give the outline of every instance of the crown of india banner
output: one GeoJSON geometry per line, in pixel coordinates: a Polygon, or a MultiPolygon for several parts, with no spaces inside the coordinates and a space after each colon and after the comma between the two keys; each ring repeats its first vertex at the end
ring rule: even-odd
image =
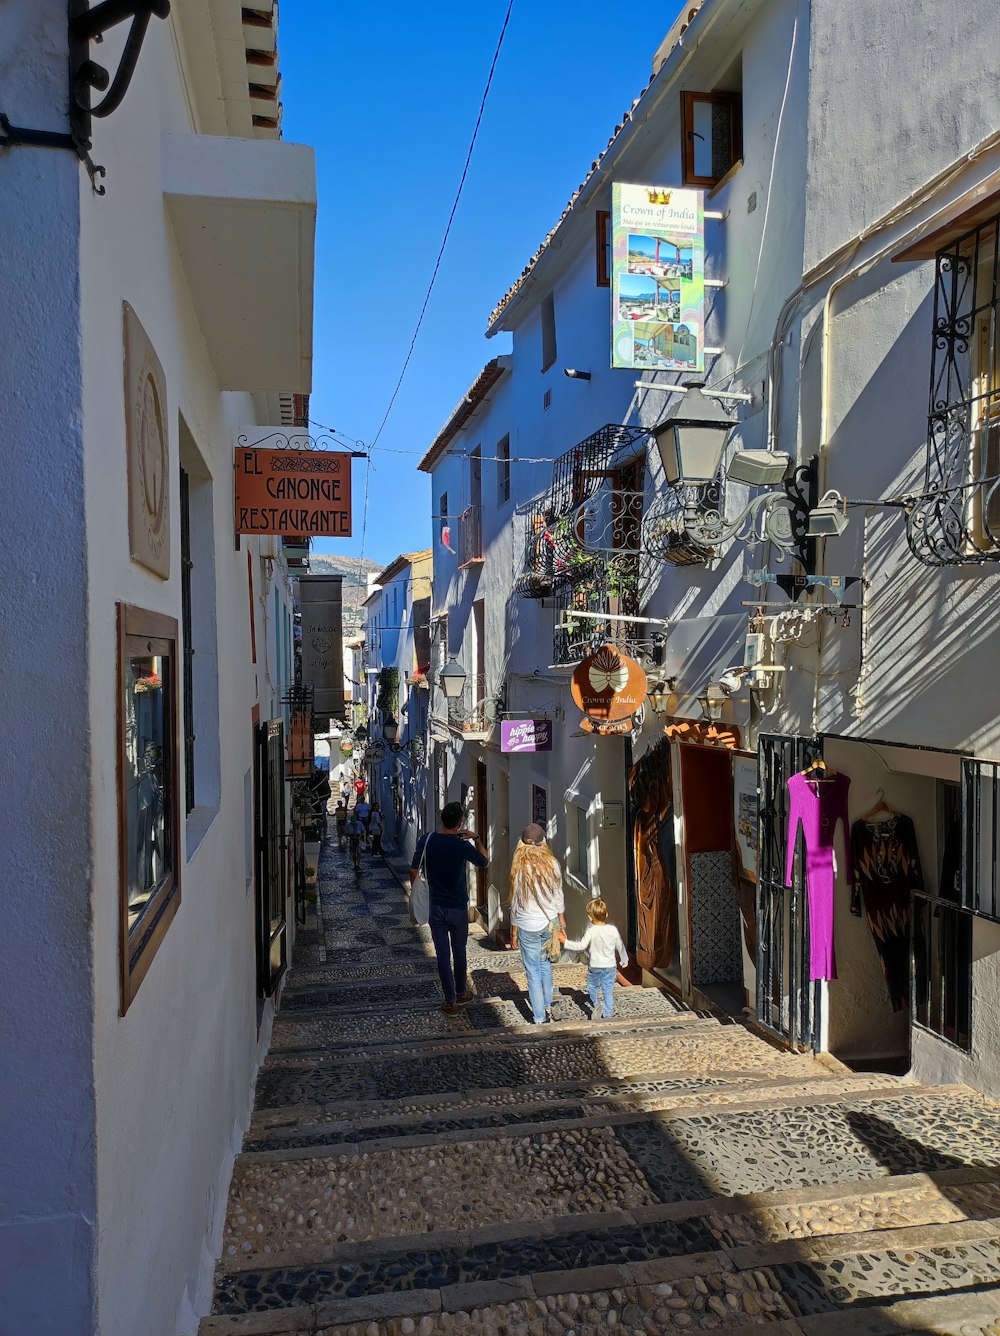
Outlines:
{"type": "Polygon", "coordinates": [[[704,368],[704,197],[701,191],[622,183],[612,183],[612,368],[645,369],[701,372],[704,368]]]}

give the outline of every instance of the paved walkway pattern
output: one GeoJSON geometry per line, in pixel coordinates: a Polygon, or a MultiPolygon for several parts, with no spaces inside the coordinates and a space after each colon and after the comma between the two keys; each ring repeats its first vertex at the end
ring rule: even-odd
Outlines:
{"type": "Polygon", "coordinates": [[[442,1014],[429,933],[409,925],[403,893],[385,865],[367,856],[360,878],[331,843],[320,862],[320,904],[296,947],[296,960],[258,1085],[255,1115],[234,1174],[213,1312],[200,1336],[443,1336],[637,1336],[763,1326],[772,1334],[1000,1333],[1000,1107],[964,1088],[926,1089],[878,1074],[860,1076],[773,1048],[740,1026],[685,1009],[653,989],[618,990],[612,1022],[587,1020],[581,966],[559,966],[555,1024],[533,1028],[517,958],[473,937],[469,952],[477,1000],[456,1017],[442,1014]]]}

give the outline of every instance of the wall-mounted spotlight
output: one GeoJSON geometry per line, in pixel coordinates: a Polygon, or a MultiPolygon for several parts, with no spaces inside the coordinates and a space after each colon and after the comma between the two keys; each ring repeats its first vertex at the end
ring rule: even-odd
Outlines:
{"type": "Polygon", "coordinates": [[[754,486],[774,486],[782,482],[788,473],[791,463],[788,453],[764,450],[748,450],[735,451],[726,471],[728,480],[754,486]]]}
{"type": "Polygon", "coordinates": [[[845,498],[835,491],[827,491],[808,517],[807,537],[839,536],[844,530],[848,522],[845,498]]]}
{"type": "Polygon", "coordinates": [[[590,381],[592,378],[592,372],[569,368],[564,368],[564,375],[568,378],[577,380],[590,381]]]}

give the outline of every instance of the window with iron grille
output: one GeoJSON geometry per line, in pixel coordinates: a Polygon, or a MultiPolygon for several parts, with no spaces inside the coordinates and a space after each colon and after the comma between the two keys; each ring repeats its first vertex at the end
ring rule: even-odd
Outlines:
{"type": "Polygon", "coordinates": [[[193,667],[194,649],[192,641],[192,613],[191,592],[193,563],[191,555],[190,482],[188,473],[181,467],[180,478],[181,599],[182,609],[182,673],[183,735],[185,778],[185,811],[188,816],[196,805],[194,751],[195,742],[193,692],[193,667]]]}
{"type": "Polygon", "coordinates": [[[943,565],[1000,560],[1000,350],[998,346],[998,307],[1000,300],[998,280],[998,218],[994,216],[951,242],[936,254],[928,437],[924,491],[916,505],[907,531],[912,549],[926,564],[943,565]]]}
{"type": "Polygon", "coordinates": [[[913,1024],[967,1051],[971,1047],[973,930],[975,916],[969,906],[972,890],[967,880],[968,847],[970,835],[967,806],[968,786],[938,781],[938,846],[942,854],[937,889],[914,892],[912,938],[913,1024]]]}

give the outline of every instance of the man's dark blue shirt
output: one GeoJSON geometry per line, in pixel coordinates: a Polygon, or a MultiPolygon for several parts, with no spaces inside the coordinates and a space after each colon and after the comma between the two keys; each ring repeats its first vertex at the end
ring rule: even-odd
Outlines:
{"type": "Polygon", "coordinates": [[[468,902],[466,864],[482,869],[488,866],[488,856],[479,853],[471,842],[454,835],[433,832],[418,841],[411,866],[419,868],[428,840],[426,871],[430,905],[445,908],[465,908],[468,902]]]}

